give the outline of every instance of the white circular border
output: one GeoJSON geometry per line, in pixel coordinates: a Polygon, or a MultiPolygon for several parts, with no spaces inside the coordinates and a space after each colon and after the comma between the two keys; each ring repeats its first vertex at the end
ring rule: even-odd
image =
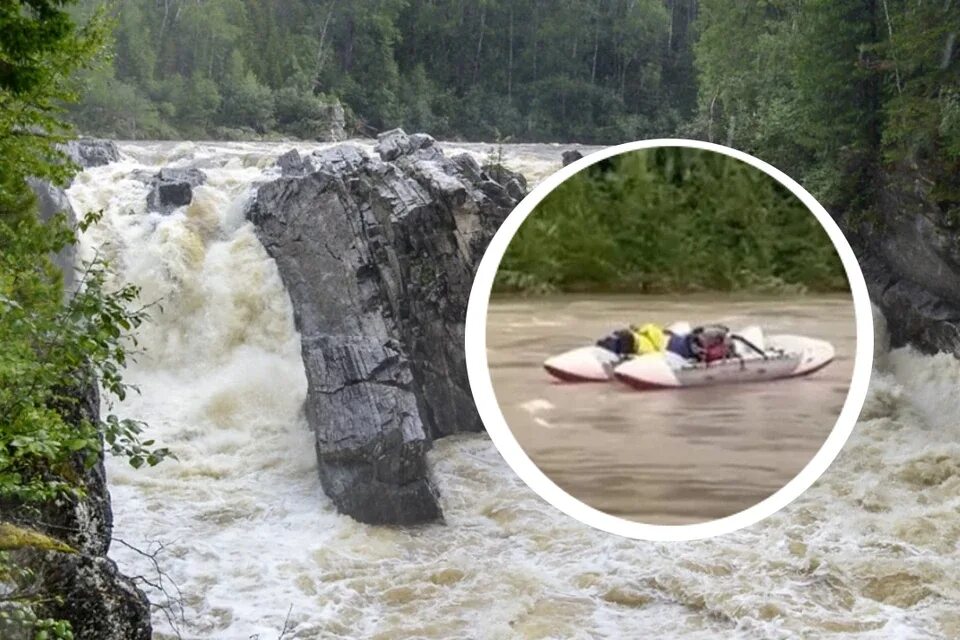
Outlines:
{"type": "Polygon", "coordinates": [[[780,510],[798,497],[818,479],[833,461],[852,432],[866,397],[872,367],[874,334],[871,305],[862,272],[852,249],[836,223],[812,195],[787,175],[765,162],[740,151],[717,144],[685,139],[652,139],[613,146],[581,158],[548,177],[520,202],[505,220],[491,241],[479,265],[469,298],[465,330],[465,345],[468,377],[478,411],[492,441],[510,466],[530,488],[553,506],[583,523],[601,530],[630,538],[654,541],[680,541],[706,538],[732,532],[756,523],[780,510]],[[827,232],[842,260],[853,296],[857,334],[854,370],[848,394],[835,426],[822,446],[802,471],[778,491],[754,506],[724,518],[690,525],[651,525],[620,518],[596,509],[565,492],[536,466],[516,440],[500,410],[489,373],[486,340],[486,320],[490,295],[499,264],[510,242],[523,222],[545,196],[570,177],[600,160],[627,152],[657,147],[686,147],[714,151],[747,163],[772,177],[787,188],[807,206],[827,232]]]}

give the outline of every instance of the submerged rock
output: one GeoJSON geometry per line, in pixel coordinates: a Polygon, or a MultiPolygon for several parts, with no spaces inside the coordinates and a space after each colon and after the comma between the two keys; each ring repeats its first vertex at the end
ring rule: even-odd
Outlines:
{"type": "Polygon", "coordinates": [[[304,160],[316,169],[301,177],[284,177],[260,187],[247,213],[267,251],[276,261],[293,304],[308,382],[307,417],[315,435],[322,487],[341,511],[367,523],[411,524],[438,519],[441,514],[425,457],[434,437],[483,429],[467,381],[464,348],[465,310],[475,267],[494,232],[516,202],[503,187],[494,199],[482,185],[491,179],[462,159],[447,159],[429,136],[408,136],[398,129],[382,135],[377,145],[378,159],[349,144],[318,152],[304,160]]]}
{"type": "Polygon", "coordinates": [[[562,153],[562,166],[566,167],[576,161],[584,157],[582,153],[577,150],[567,150],[562,153]]]}
{"type": "Polygon", "coordinates": [[[193,188],[205,183],[206,175],[198,169],[194,168],[183,169],[169,168],[163,168],[152,178],[152,188],[147,197],[147,209],[167,213],[179,207],[188,205],[192,202],[193,188]]]}
{"type": "Polygon", "coordinates": [[[115,143],[109,140],[81,138],[67,142],[62,148],[73,162],[85,169],[109,164],[120,160],[119,151],[115,143]]]}

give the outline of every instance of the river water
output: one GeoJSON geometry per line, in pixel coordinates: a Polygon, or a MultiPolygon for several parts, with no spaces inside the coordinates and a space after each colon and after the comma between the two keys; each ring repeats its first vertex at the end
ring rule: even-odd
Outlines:
{"type": "MultiPolygon", "coordinates": [[[[164,302],[139,337],[145,350],[127,376],[142,390],[112,411],[148,421],[150,436],[175,450],[180,460],[137,471],[117,459],[108,463],[117,537],[144,549],[163,547],[157,559],[182,594],[182,609],[151,588],[151,601],[170,607],[154,611],[156,637],[218,640],[277,639],[287,621],[285,640],[325,638],[817,638],[947,638],[960,636],[960,393],[960,363],[951,356],[923,357],[902,349],[880,361],[860,423],[838,459],[817,484],[787,509],[744,531],[697,543],[649,544],[620,538],[585,527],[544,503],[515,476],[483,434],[439,440],[430,456],[445,512],[446,524],[409,529],[364,526],[335,512],[319,486],[310,435],[301,408],[307,390],[289,301],[274,266],[242,215],[254,184],[274,176],[273,161],[289,144],[187,143],[124,143],[122,162],[80,174],[68,193],[78,210],[104,209],[104,219],[84,237],[81,254],[108,256],[120,276],[143,286],[143,299],[164,302]],[[146,188],[133,174],[162,166],[199,166],[209,175],[190,206],[167,216],[145,213],[146,188]]],[[[558,165],[560,146],[505,146],[504,160],[536,181],[558,165]]],[[[111,552],[125,573],[156,579],[149,560],[116,543],[111,552]]],[[[458,145],[482,157],[490,153],[489,145],[458,145]]]]}
{"type": "Polygon", "coordinates": [[[852,299],[846,296],[757,299],[729,296],[667,298],[631,296],[595,297],[562,296],[531,301],[519,299],[491,303],[488,315],[488,359],[498,403],[511,430],[533,462],[564,490],[595,508],[618,516],[652,524],[687,524],[720,518],[753,506],[782,487],[810,461],[833,427],[844,403],[851,378],[856,335],[852,299]],[[541,367],[545,358],[595,341],[599,337],[631,323],[655,322],[664,326],[680,318],[696,325],[715,321],[735,329],[758,324],[767,332],[797,334],[831,341],[838,354],[833,363],[813,376],[781,381],[646,393],[635,391],[621,384],[568,384],[555,382],[541,367]]]}

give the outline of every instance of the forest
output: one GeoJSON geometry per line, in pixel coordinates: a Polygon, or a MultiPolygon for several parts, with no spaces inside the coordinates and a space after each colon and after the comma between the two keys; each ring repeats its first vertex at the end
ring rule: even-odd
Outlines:
{"type": "Polygon", "coordinates": [[[598,163],[570,178],[543,199],[523,224],[505,254],[497,274],[496,290],[529,292],[618,290],[646,293],[713,291],[746,291],[758,293],[796,293],[808,290],[823,291],[846,290],[847,284],[839,257],[823,229],[798,198],[775,180],[748,164],[715,152],[691,148],[671,147],[633,151],[598,163]]]}
{"type": "MultiPolygon", "coordinates": [[[[960,3],[886,0],[733,3],[721,0],[701,0],[693,6],[692,44],[698,95],[694,114],[677,128],[659,133],[716,142],[754,154],[787,173],[812,192],[838,222],[859,254],[888,234],[888,227],[903,216],[922,211],[945,238],[954,237],[960,220],[960,59],[956,39],[960,21],[960,3]],[[910,210],[904,212],[902,202],[910,202],[910,210]]],[[[659,261],[667,249],[626,245],[632,252],[613,260],[612,237],[632,224],[621,215],[612,229],[600,224],[585,225],[578,236],[592,242],[593,255],[551,244],[550,224],[532,220],[516,241],[530,244],[510,249],[499,282],[501,289],[539,290],[570,286],[571,271],[579,269],[579,278],[608,287],[649,287],[650,279],[682,288],[701,284],[703,276],[722,288],[735,288],[747,282],[771,284],[770,273],[787,284],[831,289],[838,284],[828,271],[819,229],[794,230],[795,255],[783,264],[734,278],[721,250],[709,268],[673,274],[659,261]],[[647,268],[630,261],[630,257],[649,263],[647,268]]],[[[544,204],[546,216],[557,215],[561,226],[578,216],[562,217],[549,202],[544,204]]],[[[707,225],[706,236],[721,232],[728,219],[721,213],[716,225],[707,225]]],[[[589,181],[564,191],[593,187],[589,181]]],[[[764,244],[763,252],[777,251],[775,244],[764,244]]],[[[689,268],[686,261],[678,259],[676,268],[689,268]]]]}
{"type": "MultiPolygon", "coordinates": [[[[112,60],[85,74],[85,98],[71,110],[71,118],[83,132],[112,138],[225,138],[270,134],[310,138],[322,126],[327,106],[338,100],[346,110],[346,135],[367,135],[398,126],[447,139],[614,142],[673,131],[692,116],[696,103],[691,39],[696,0],[481,0],[129,0],[107,5],[107,17],[113,24],[112,60]]],[[[86,16],[103,7],[103,0],[82,0],[76,10],[86,16]]]]}
{"type": "MultiPolygon", "coordinates": [[[[346,136],[371,135],[398,125],[446,139],[610,143],[655,136],[684,136],[719,142],[755,154],[797,179],[821,200],[856,246],[902,214],[898,203],[908,194],[948,242],[937,250],[953,251],[960,224],[960,2],[949,0],[588,0],[124,0],[10,0],[0,3],[0,425],[0,506],[34,511],[84,495],[77,476],[99,463],[105,449],[137,466],[158,464],[172,455],[142,436],[142,423],[106,415],[82,415],[83,393],[99,386],[109,404],[136,390],[124,382],[123,369],[138,352],[134,332],[152,310],[139,306],[136,286],[107,287],[109,264],[98,259],[80,266],[83,286],[68,292],[54,258],[98,219],[96,211],[70,222],[63,215],[41,220],[32,184],[67,185],[77,171],[57,146],[78,133],[128,139],[317,137],[341,104],[346,136]]],[[[613,171],[587,173],[553,193],[507,256],[499,283],[504,288],[536,291],[589,285],[645,291],[708,289],[770,291],[842,289],[836,259],[810,215],[799,215],[790,196],[727,161],[686,153],[656,152],[624,158],[613,171]],[[721,194],[730,197],[707,210],[695,207],[694,196],[714,203],[721,194]],[[643,203],[651,218],[633,216],[635,201],[643,203]]],[[[0,523],[0,582],[20,587],[0,594],[0,635],[8,637],[7,624],[27,625],[32,637],[69,639],[73,632],[37,596],[34,573],[13,560],[23,548],[58,549],[56,541],[4,521],[0,523]]]]}
{"type": "MultiPolygon", "coordinates": [[[[725,2],[721,0],[479,0],[282,0],[132,0],[105,4],[100,0],[51,3],[68,9],[77,24],[98,28],[106,47],[75,72],[66,116],[81,133],[116,138],[323,138],[333,112],[342,107],[344,136],[369,136],[396,126],[428,132],[441,139],[615,143],[648,137],[679,136],[719,142],[757,155],[798,180],[822,201],[853,241],[880,229],[893,192],[921,192],[947,226],[960,223],[960,72],[956,42],[960,3],[898,0],[725,2]]],[[[565,268],[545,253],[535,267],[527,255],[523,273],[513,261],[500,283],[513,288],[543,288],[565,268]]],[[[594,275],[611,286],[650,286],[625,257],[607,255],[605,268],[594,263],[594,275]]],[[[824,274],[812,268],[795,284],[828,287],[824,274]]],[[[613,232],[594,224],[595,244],[603,247],[613,232]]],[[[819,239],[795,237],[813,255],[820,255],[819,239]]],[[[722,269],[712,274],[729,284],[745,282],[722,269]]],[[[756,275],[767,286],[774,271],[756,275]]],[[[787,268],[787,284],[800,273],[787,268]]]]}

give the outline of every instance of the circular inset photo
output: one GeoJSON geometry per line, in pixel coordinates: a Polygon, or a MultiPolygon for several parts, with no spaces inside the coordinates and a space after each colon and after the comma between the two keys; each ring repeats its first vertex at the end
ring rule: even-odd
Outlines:
{"type": "Polygon", "coordinates": [[[824,209],[794,181],[758,159],[715,144],[664,139],[619,146],[585,157],[545,181],[509,216],[483,257],[471,295],[467,323],[467,356],[472,390],[490,435],[512,468],[547,501],[590,525],[632,537],[665,540],[703,537],[740,528],[771,514],[802,493],[827,467],[848,437],[864,400],[872,357],[872,316],[863,278],[849,245],[824,209]]]}

